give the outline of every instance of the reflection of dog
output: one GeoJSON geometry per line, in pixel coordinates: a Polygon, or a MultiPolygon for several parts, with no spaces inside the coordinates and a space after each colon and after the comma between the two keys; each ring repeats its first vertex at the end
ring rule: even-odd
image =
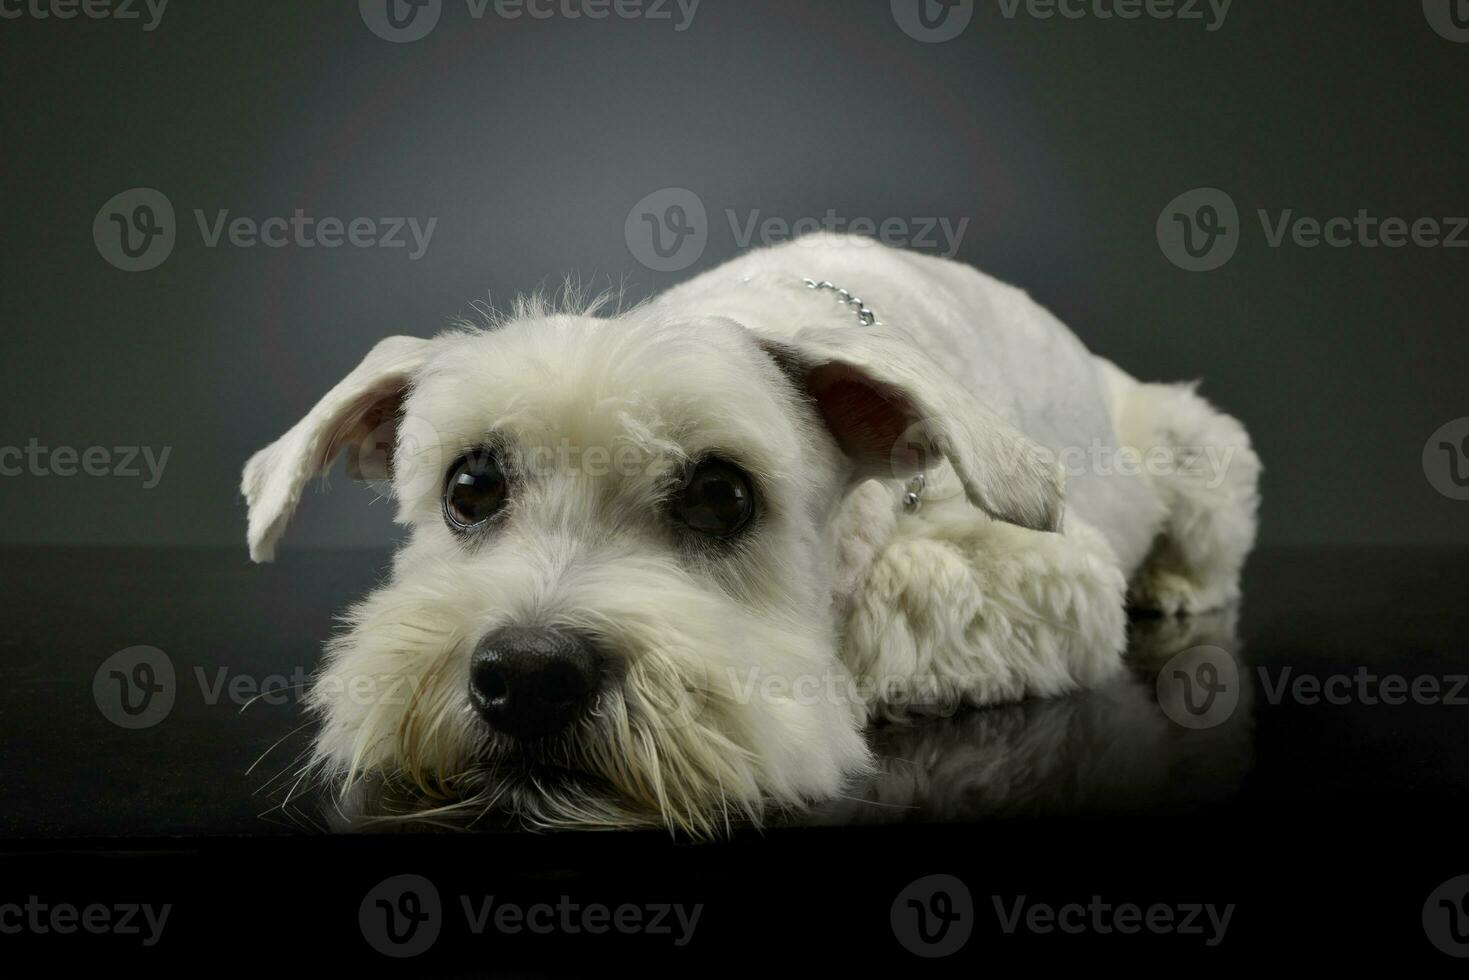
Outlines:
{"type": "Polygon", "coordinates": [[[1243,429],[1183,387],[1140,384],[1091,354],[1056,320],[1021,293],[958,264],[890,250],[861,239],[821,235],[747,255],[615,318],[524,303],[513,318],[428,339],[386,339],[283,437],[250,460],[244,474],[252,557],[268,561],[306,484],[346,448],[369,460],[386,431],[399,520],[411,529],[387,583],[352,610],[348,632],[334,640],[312,696],[323,723],[315,746],[318,766],[348,779],[372,771],[469,808],[502,807],[537,825],[621,825],[656,821],[706,835],[735,819],[831,796],[870,759],[861,731],[868,717],[1057,694],[1107,680],[1122,664],[1125,597],[1165,612],[1197,612],[1230,601],[1254,533],[1256,462],[1243,429]]]}
{"type": "Polygon", "coordinates": [[[1239,656],[1234,608],[1183,619],[1142,619],[1133,624],[1127,656],[1129,670],[1092,690],[1065,697],[998,706],[944,718],[883,726],[874,740],[876,771],[857,780],[842,797],[814,808],[800,819],[816,823],[958,822],[993,816],[1046,816],[1135,812],[1178,812],[1214,802],[1237,792],[1253,760],[1252,690],[1247,672],[1239,668],[1230,712],[1209,728],[1189,728],[1170,718],[1157,702],[1157,676],[1190,650],[1213,649],[1220,656],[1239,656]]]}

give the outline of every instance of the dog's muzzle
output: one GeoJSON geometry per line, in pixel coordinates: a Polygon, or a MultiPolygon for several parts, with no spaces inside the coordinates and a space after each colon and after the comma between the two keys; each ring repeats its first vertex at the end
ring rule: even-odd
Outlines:
{"type": "Polygon", "coordinates": [[[487,634],[478,644],[471,658],[469,698],[482,718],[493,730],[520,739],[534,739],[553,735],[569,726],[593,699],[602,677],[602,657],[589,637],[573,632],[548,628],[506,627],[487,634]]]}

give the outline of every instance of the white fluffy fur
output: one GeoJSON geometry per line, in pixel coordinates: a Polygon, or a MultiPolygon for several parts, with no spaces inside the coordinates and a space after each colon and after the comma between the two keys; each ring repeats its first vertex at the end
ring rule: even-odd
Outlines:
{"type": "Polygon", "coordinates": [[[306,482],[386,423],[396,435],[392,474],[399,521],[410,529],[388,582],[356,606],[330,647],[311,700],[321,719],[315,764],[338,778],[378,772],[450,807],[506,808],[532,824],[594,826],[660,823],[695,834],[716,834],[731,822],[834,797],[870,764],[863,728],[870,719],[1049,696],[1101,683],[1121,667],[1127,598],[1169,613],[1201,611],[1231,601],[1255,528],[1257,463],[1243,429],[1183,387],[1142,384],[1087,352],[1067,329],[1022,293],[956,263],[891,250],[861,239],[822,235],[750,254],[615,317],[523,306],[517,316],[423,340],[391,337],[244,472],[252,557],[268,561],[306,482]],[[573,728],[544,744],[516,745],[482,726],[466,697],[470,653],[480,636],[505,624],[570,627],[596,636],[618,661],[617,679],[573,728]],[[663,506],[684,463],[714,451],[739,461],[755,479],[760,521],[729,549],[702,548],[671,529],[663,506]],[[442,482],[452,461],[490,441],[526,473],[494,527],[467,541],[450,532],[441,515],[442,482]],[[1062,469],[1068,449],[1213,448],[1230,463],[1208,481],[1194,474],[1062,469]],[[866,328],[830,294],[801,286],[807,276],[857,291],[883,322],[866,328]],[[536,453],[570,447],[616,455],[618,465],[531,465],[536,453]],[[930,484],[918,514],[899,513],[903,480],[927,466],[930,484]]]}

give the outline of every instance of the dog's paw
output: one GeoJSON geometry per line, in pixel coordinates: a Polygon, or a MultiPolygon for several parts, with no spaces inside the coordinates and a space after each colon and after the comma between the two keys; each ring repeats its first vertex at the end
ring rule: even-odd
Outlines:
{"type": "Polygon", "coordinates": [[[1238,588],[1231,582],[1221,583],[1213,588],[1202,588],[1189,576],[1163,567],[1147,566],[1134,579],[1129,590],[1128,601],[1132,608],[1154,612],[1167,616],[1189,616],[1221,609],[1238,597],[1238,588]]]}
{"type": "Polygon", "coordinates": [[[993,521],[971,510],[963,514],[904,519],[895,538],[874,563],[848,625],[845,654],[854,673],[872,693],[871,715],[889,718],[950,712],[961,703],[985,705],[1060,694],[1101,683],[1120,671],[1126,634],[1123,578],[1101,538],[1077,520],[1065,535],[1036,532],[993,521]]]}

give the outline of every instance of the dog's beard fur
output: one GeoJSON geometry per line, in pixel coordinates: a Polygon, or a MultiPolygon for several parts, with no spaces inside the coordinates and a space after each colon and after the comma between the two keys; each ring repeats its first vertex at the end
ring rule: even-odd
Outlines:
{"type": "Polygon", "coordinates": [[[700,838],[726,833],[734,822],[760,822],[774,810],[833,792],[866,754],[847,704],[798,702],[771,696],[761,677],[820,676],[840,670],[820,634],[807,625],[753,616],[732,600],[720,599],[671,563],[621,554],[616,562],[582,562],[573,568],[500,567],[480,561],[473,573],[430,559],[351,610],[347,632],[333,642],[309,703],[322,719],[313,766],[346,789],[372,773],[428,804],[414,816],[505,812],[537,827],[618,827],[659,825],[700,838]],[[542,576],[558,578],[557,594],[568,597],[555,624],[594,633],[625,654],[587,712],[570,729],[546,739],[524,743],[493,733],[479,721],[465,695],[470,650],[483,627],[467,610],[475,593],[532,597],[542,576]]]}

